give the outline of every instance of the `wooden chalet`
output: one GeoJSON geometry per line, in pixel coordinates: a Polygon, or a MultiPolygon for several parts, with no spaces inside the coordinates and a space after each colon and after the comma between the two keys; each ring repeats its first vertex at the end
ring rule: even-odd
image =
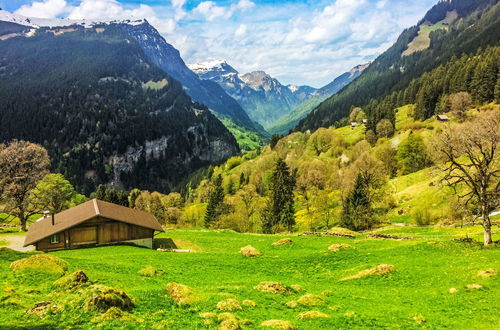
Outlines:
{"type": "Polygon", "coordinates": [[[438,121],[445,122],[449,121],[449,117],[447,115],[441,114],[439,115],[437,115],[436,118],[438,121]]]}
{"type": "Polygon", "coordinates": [[[164,231],[153,214],[94,199],[56,214],[45,216],[31,225],[25,239],[24,246],[35,245],[36,250],[47,251],[123,243],[127,243],[150,248],[153,248],[153,239],[155,231],[164,231]]]}

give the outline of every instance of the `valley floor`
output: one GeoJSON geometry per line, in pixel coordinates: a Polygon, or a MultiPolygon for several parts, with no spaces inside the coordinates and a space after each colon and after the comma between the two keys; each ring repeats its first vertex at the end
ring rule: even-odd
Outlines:
{"type": "MultiPolygon", "coordinates": [[[[451,241],[455,237],[482,232],[480,227],[451,228],[447,227],[406,227],[392,226],[377,233],[411,236],[408,240],[376,239],[364,234],[351,238],[331,236],[296,236],[241,234],[228,231],[182,230],[169,231],[158,236],[172,239],[178,248],[191,249],[192,253],[169,253],[127,246],[118,246],[62,251],[50,253],[69,262],[69,271],[83,270],[93,282],[125,291],[133,299],[135,305],[126,318],[105,320],[98,319],[99,312],[85,312],[81,305],[71,298],[75,291],[57,289],[52,283],[58,276],[13,271],[9,269],[10,262],[30,255],[5,249],[0,250],[0,328],[27,328],[104,327],[193,329],[219,326],[217,319],[209,326],[205,325],[200,313],[224,313],[217,309],[217,303],[230,298],[255,301],[255,308],[242,305],[242,310],[233,311],[243,328],[261,328],[262,322],[273,319],[288,321],[299,329],[342,328],[373,328],[388,327],[415,328],[494,329],[500,327],[499,303],[500,283],[493,271],[482,277],[480,271],[500,269],[500,250],[498,246],[484,247],[480,244],[451,241]],[[165,288],[168,282],[182,283],[193,289],[198,298],[191,305],[179,306],[170,298],[165,288]],[[253,288],[263,281],[277,281],[287,286],[298,285],[304,290],[277,294],[257,291],[253,288]],[[375,275],[346,280],[341,279],[381,264],[393,265],[396,271],[383,275],[375,275]],[[59,307],[53,312],[38,315],[26,313],[35,303],[48,300],[59,307]],[[246,258],[238,253],[241,247],[251,245],[261,251],[261,257],[246,258]],[[291,301],[308,301],[299,298],[307,294],[318,295],[316,305],[300,304],[293,308],[286,305],[291,301]],[[137,272],[148,265],[163,271],[162,275],[147,277],[139,276],[137,272]],[[307,311],[319,311],[329,317],[306,319],[298,316],[307,311]],[[273,247],[272,242],[289,236],[294,243],[273,247]],[[327,250],[333,244],[348,244],[352,247],[335,252],[327,250]],[[469,284],[480,284],[480,289],[466,289],[469,284]],[[450,293],[452,287],[456,292],[450,293]]],[[[2,234],[0,240],[5,242],[10,234],[2,234]]],[[[480,235],[472,235],[473,238],[480,239],[480,235]]]]}

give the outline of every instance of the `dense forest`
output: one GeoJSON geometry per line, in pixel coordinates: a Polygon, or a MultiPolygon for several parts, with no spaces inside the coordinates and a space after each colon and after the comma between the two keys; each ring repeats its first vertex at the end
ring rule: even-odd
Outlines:
{"type": "MultiPolygon", "coordinates": [[[[389,97],[404,91],[412,81],[457,57],[461,57],[467,55],[472,56],[491,46],[499,46],[498,36],[500,32],[500,4],[493,0],[480,0],[471,2],[467,0],[441,1],[430,10],[419,24],[404,31],[393,46],[381,55],[352,83],[347,86],[340,92],[323,102],[298,124],[297,130],[317,129],[319,127],[327,127],[347,117],[353,106],[366,107],[368,115],[372,118],[372,126],[381,118],[393,120],[391,105],[384,106],[389,97]],[[437,29],[429,34],[429,48],[403,55],[411,41],[416,38],[423,26],[432,26],[438,23],[442,24],[437,29]],[[450,22],[445,18],[455,12],[458,17],[450,22]]],[[[498,60],[495,68],[498,72],[498,60]]],[[[428,117],[434,109],[427,113],[428,117]]]]}
{"type": "Polygon", "coordinates": [[[234,138],[222,124],[204,105],[194,103],[183,91],[182,85],[169,77],[161,70],[150,63],[138,43],[126,36],[117,24],[89,29],[73,26],[57,35],[48,28],[39,29],[34,37],[15,37],[0,42],[0,141],[21,139],[42,144],[49,152],[52,162],[52,170],[62,173],[81,191],[87,193],[94,191],[98,184],[113,182],[126,188],[137,187],[169,191],[195,169],[224,159],[239,151],[234,138]]]}

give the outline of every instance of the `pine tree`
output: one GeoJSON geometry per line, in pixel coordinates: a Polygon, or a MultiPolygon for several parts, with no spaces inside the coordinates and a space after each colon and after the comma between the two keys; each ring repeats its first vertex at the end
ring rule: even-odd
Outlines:
{"type": "Polygon", "coordinates": [[[371,228],[373,224],[373,210],[371,205],[370,190],[368,183],[365,177],[362,173],[358,173],[354,186],[343,203],[343,209],[341,215],[341,223],[343,226],[352,230],[363,230],[371,228]]]}
{"type": "Polygon", "coordinates": [[[220,174],[215,178],[214,186],[211,192],[210,192],[208,204],[206,211],[204,220],[205,224],[205,227],[209,227],[213,222],[215,222],[222,213],[221,207],[222,207],[224,199],[224,190],[222,186],[222,175],[220,174]]]}
{"type": "Polygon", "coordinates": [[[264,211],[263,222],[264,232],[270,233],[279,228],[283,227],[290,231],[295,224],[294,209],[294,191],[296,183],[296,172],[291,172],[285,161],[279,158],[271,177],[269,199],[266,207],[264,211]]]}

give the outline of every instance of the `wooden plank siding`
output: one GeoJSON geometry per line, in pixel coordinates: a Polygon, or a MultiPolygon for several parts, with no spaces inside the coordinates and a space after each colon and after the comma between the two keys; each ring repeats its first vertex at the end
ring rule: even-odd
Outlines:
{"type": "Polygon", "coordinates": [[[113,220],[102,217],[95,217],[69,229],[59,233],[59,243],[51,243],[51,237],[44,238],[36,243],[36,249],[43,251],[50,251],[75,248],[86,246],[97,246],[133,240],[146,239],[152,239],[154,235],[154,230],[152,229],[113,220]]]}

